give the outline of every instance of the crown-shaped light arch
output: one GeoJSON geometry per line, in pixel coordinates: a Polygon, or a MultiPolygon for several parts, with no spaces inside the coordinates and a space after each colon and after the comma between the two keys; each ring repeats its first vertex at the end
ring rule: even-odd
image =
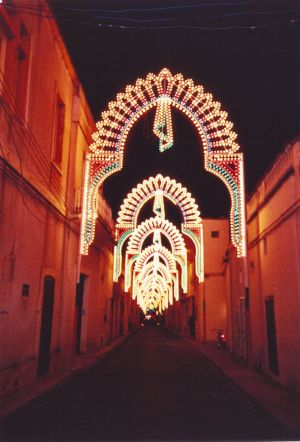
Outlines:
{"type": "MultiPolygon", "coordinates": [[[[124,92],[118,94],[115,101],[109,103],[108,108],[101,116],[101,120],[97,124],[97,130],[93,135],[94,142],[90,145],[90,151],[87,156],[86,161],[81,230],[81,254],[87,254],[89,246],[94,238],[97,213],[97,200],[99,187],[108,176],[122,169],[124,150],[129,132],[137,120],[145,113],[155,107],[160,112],[169,111],[172,106],[181,111],[188,117],[195,126],[199,134],[204,153],[204,168],[219,177],[225,184],[230,194],[231,200],[231,210],[230,214],[232,242],[237,249],[237,256],[245,256],[246,252],[245,239],[245,216],[243,154],[239,152],[239,145],[235,142],[236,134],[232,130],[233,124],[227,120],[227,113],[221,109],[220,103],[213,100],[212,95],[204,92],[204,88],[194,84],[193,79],[186,79],[180,74],[172,75],[168,69],[164,68],[156,75],[150,72],[145,79],[139,78],[134,85],[127,86],[124,92]]],[[[169,140],[161,139],[163,150],[172,144],[172,133],[169,140]]]]}
{"type": "MultiPolygon", "coordinates": [[[[164,269],[164,266],[161,262],[156,269],[149,263],[145,272],[145,274],[141,275],[136,279],[134,287],[136,287],[133,291],[133,298],[138,300],[137,302],[146,314],[146,312],[150,303],[153,303],[155,308],[161,313],[165,309],[171,304],[173,303],[172,279],[167,269],[164,269]]],[[[177,294],[177,300],[178,298],[178,292],[177,294]]]]}
{"type": "Polygon", "coordinates": [[[182,288],[185,293],[187,289],[185,280],[184,282],[184,277],[186,269],[182,265],[182,261],[176,259],[176,257],[165,247],[159,244],[153,244],[143,250],[141,254],[133,256],[125,267],[125,293],[129,290],[131,283],[132,265],[134,265],[133,278],[133,284],[132,297],[135,298],[138,291],[138,286],[141,281],[145,279],[146,274],[153,269],[155,258],[158,258],[159,262],[158,268],[164,273],[165,279],[169,283],[172,277],[172,287],[175,299],[179,300],[179,286],[178,282],[179,278],[176,262],[178,262],[181,267],[182,281],[182,288]]]}
{"type": "Polygon", "coordinates": [[[174,267],[174,259],[176,269],[176,262],[178,263],[181,269],[181,285],[185,294],[187,291],[187,253],[183,236],[174,224],[167,220],[156,216],[148,219],[141,223],[133,232],[127,246],[125,258],[125,291],[129,290],[131,278],[131,269],[137,260],[137,265],[136,269],[140,272],[141,262],[144,264],[148,261],[142,258],[149,256],[149,252],[152,252],[152,256],[155,254],[162,258],[170,267],[170,274],[174,273],[174,277],[178,279],[178,275],[174,267]],[[171,252],[160,244],[154,244],[143,249],[143,245],[147,237],[152,234],[163,234],[168,240],[171,246],[171,252]]]}
{"type": "MultiPolygon", "coordinates": [[[[116,281],[121,273],[122,257],[122,248],[123,244],[128,237],[132,235],[137,226],[139,214],[142,207],[151,199],[167,197],[174,205],[178,206],[182,214],[183,220],[181,231],[188,236],[193,242],[195,246],[195,271],[200,283],[204,280],[203,247],[203,227],[198,206],[187,189],[173,179],[158,174],[156,177],[151,177],[138,184],[127,196],[121,205],[115,231],[115,238],[117,242],[114,252],[115,257],[114,278],[116,281]]],[[[156,205],[154,203],[154,211],[161,216],[163,215],[155,209],[156,205]]],[[[161,210],[163,206],[163,201],[161,200],[161,204],[157,204],[161,210]]]]}

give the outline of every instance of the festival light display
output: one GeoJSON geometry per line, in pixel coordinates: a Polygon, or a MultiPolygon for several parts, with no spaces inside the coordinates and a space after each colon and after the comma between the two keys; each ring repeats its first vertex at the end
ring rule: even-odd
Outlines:
{"type": "MultiPolygon", "coordinates": [[[[161,233],[159,230],[154,230],[153,237],[153,244],[145,249],[134,261],[133,283],[132,296],[137,302],[145,313],[150,307],[150,305],[161,313],[169,305],[173,304],[174,299],[179,300],[178,273],[174,256],[169,250],[162,246],[161,233]]],[[[130,274],[131,276],[131,269],[129,269],[130,274]]]]}
{"type": "Polygon", "coordinates": [[[109,103],[108,108],[101,116],[101,120],[97,124],[97,130],[93,135],[93,142],[90,146],[87,157],[85,173],[85,185],[81,229],[81,254],[87,254],[89,246],[94,238],[97,214],[96,207],[99,186],[112,174],[122,169],[123,165],[124,150],[129,132],[137,120],[152,108],[156,108],[154,131],[159,140],[160,151],[170,148],[174,141],[171,117],[171,109],[175,108],[188,117],[198,131],[204,153],[204,166],[206,170],[214,174],[224,182],[229,191],[231,202],[230,222],[231,226],[231,240],[237,250],[237,256],[245,256],[246,252],[245,241],[245,214],[243,160],[243,155],[239,152],[239,146],[236,142],[236,133],[232,131],[233,124],[227,120],[227,113],[221,109],[220,103],[213,100],[212,95],[204,92],[204,88],[194,84],[193,79],[186,79],[180,74],[172,75],[168,69],[164,68],[156,75],[151,73],[144,79],[139,78],[134,85],[127,86],[124,92],[118,94],[115,101],[109,103]]]}
{"type": "Polygon", "coordinates": [[[157,107],[155,116],[153,132],[158,137],[159,141],[159,147],[160,153],[167,149],[173,146],[174,139],[173,138],[173,132],[171,116],[171,101],[170,97],[166,96],[161,96],[157,101],[157,107]]]}
{"type": "Polygon", "coordinates": [[[133,299],[137,299],[137,302],[144,311],[145,313],[149,307],[149,302],[156,301],[156,307],[160,312],[173,303],[173,295],[172,278],[166,267],[161,263],[150,262],[143,270],[143,272],[135,278],[133,293],[132,292],[133,299]]]}
{"type": "Polygon", "coordinates": [[[203,234],[203,227],[198,206],[187,189],[173,179],[158,174],[156,177],[151,177],[141,183],[130,192],[124,200],[119,211],[115,232],[115,238],[117,242],[114,251],[114,280],[117,281],[121,273],[122,261],[122,247],[124,243],[133,233],[137,227],[139,215],[142,208],[149,200],[154,199],[154,203],[153,210],[157,217],[164,219],[165,215],[164,202],[165,197],[180,209],[183,220],[181,231],[193,241],[196,250],[195,259],[195,269],[199,282],[204,281],[203,234]]]}

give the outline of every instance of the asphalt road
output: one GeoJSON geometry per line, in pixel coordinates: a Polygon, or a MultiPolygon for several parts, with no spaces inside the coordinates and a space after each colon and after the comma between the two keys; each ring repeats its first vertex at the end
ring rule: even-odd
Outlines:
{"type": "Polygon", "coordinates": [[[4,420],[1,426],[1,440],[34,441],[70,441],[125,440],[129,441],[162,440],[184,441],[193,440],[255,440],[259,441],[292,440],[291,435],[281,425],[255,404],[215,368],[193,347],[186,341],[159,327],[149,326],[142,329],[132,337],[121,347],[102,360],[97,365],[21,408],[4,420]]]}

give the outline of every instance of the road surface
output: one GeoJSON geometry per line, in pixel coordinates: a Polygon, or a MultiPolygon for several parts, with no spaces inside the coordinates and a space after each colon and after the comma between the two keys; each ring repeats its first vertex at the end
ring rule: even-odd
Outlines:
{"type": "Polygon", "coordinates": [[[158,326],[145,326],[125,343],[122,347],[114,351],[96,365],[21,408],[4,420],[1,430],[2,441],[14,440],[21,441],[91,441],[104,440],[108,441],[181,440],[185,441],[192,440],[292,440],[291,435],[275,420],[253,402],[206,360],[199,352],[185,340],[158,326]]]}

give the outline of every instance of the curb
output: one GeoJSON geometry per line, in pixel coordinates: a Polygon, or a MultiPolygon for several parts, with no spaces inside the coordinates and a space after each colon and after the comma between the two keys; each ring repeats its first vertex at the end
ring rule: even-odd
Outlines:
{"type": "MultiPolygon", "coordinates": [[[[205,360],[224,376],[225,376],[228,381],[250,400],[258,407],[262,409],[274,420],[278,423],[284,428],[288,430],[293,438],[292,440],[299,441],[300,433],[298,427],[293,426],[288,422],[284,419],[283,419],[275,413],[274,413],[268,408],[258,399],[244,388],[241,384],[228,374],[218,363],[213,360],[199,348],[199,343],[195,342],[188,337],[180,335],[179,336],[183,338],[194,348],[200,353],[205,360]]],[[[251,373],[249,370],[245,369],[245,373],[251,373]]],[[[239,363],[235,361],[237,364],[239,363]]]]}
{"type": "Polygon", "coordinates": [[[23,387],[16,391],[12,392],[0,399],[0,420],[4,419],[21,407],[32,401],[53,389],[71,381],[75,376],[88,370],[98,364],[102,360],[117,350],[127,341],[134,336],[137,330],[133,330],[128,335],[117,338],[117,339],[97,352],[90,355],[83,355],[87,360],[86,365],[83,358],[81,366],[80,361],[76,361],[79,367],[72,367],[68,369],[62,374],[54,374],[48,378],[41,380],[41,385],[38,385],[38,381],[36,381],[23,387]]]}

